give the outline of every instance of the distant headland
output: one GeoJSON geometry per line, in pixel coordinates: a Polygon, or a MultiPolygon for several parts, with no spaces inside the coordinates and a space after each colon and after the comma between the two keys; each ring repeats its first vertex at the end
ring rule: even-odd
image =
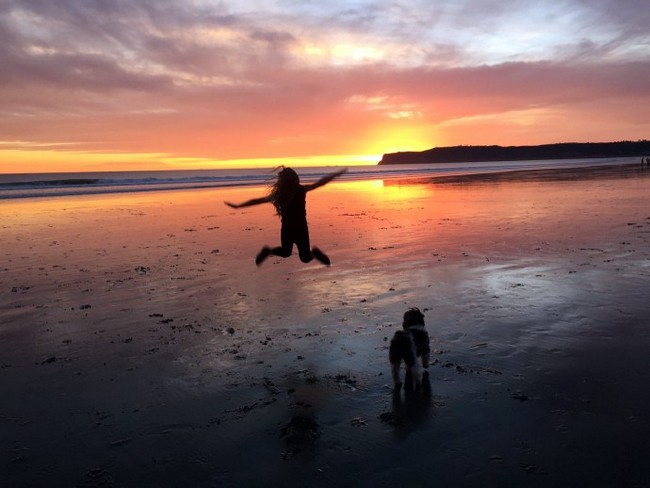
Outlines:
{"type": "Polygon", "coordinates": [[[650,155],[650,141],[641,140],[639,141],[628,141],[593,143],[560,143],[530,146],[467,146],[437,147],[419,152],[413,151],[384,154],[378,165],[399,164],[444,163],[495,161],[539,160],[558,159],[607,158],[632,157],[642,157],[650,155]]]}

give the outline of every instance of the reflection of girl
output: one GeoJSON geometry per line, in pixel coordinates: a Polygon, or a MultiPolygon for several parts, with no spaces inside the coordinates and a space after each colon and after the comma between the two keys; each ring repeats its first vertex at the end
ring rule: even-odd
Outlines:
{"type": "Polygon", "coordinates": [[[318,247],[310,248],[309,234],[306,216],[306,193],[312,190],[324,185],[347,171],[347,169],[343,169],[325,176],[312,184],[301,185],[298,174],[292,169],[288,167],[281,167],[276,180],[267,196],[246,201],[240,204],[224,202],[233,209],[266,203],[271,203],[275,206],[277,214],[281,217],[281,246],[272,248],[264,246],[257,256],[255,261],[258,266],[270,255],[279,256],[285,258],[291,255],[294,243],[298,248],[300,260],[306,263],[315,258],[326,265],[330,265],[330,260],[318,247]]]}

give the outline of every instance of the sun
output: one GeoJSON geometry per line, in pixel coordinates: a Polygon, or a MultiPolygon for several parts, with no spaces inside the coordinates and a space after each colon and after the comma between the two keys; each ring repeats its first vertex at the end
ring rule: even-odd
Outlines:
{"type": "Polygon", "coordinates": [[[383,154],[408,151],[422,151],[436,146],[436,135],[434,130],[429,126],[417,124],[388,124],[371,129],[368,134],[364,139],[366,141],[360,152],[367,154],[383,154]]]}

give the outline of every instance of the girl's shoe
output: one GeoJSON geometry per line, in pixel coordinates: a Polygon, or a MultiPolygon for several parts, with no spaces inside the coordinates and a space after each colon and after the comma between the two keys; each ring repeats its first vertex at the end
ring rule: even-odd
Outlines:
{"type": "Polygon", "coordinates": [[[260,266],[265,259],[270,255],[271,251],[270,247],[266,246],[264,246],[261,251],[257,254],[255,261],[256,265],[260,266]]]}
{"type": "Polygon", "coordinates": [[[318,260],[325,265],[329,266],[331,263],[329,257],[323,253],[320,249],[319,249],[315,247],[312,250],[312,255],[318,260]]]}

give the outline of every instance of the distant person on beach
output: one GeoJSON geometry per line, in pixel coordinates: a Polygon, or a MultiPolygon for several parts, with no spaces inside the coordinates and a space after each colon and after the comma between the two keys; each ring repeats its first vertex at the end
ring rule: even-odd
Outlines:
{"type": "Polygon", "coordinates": [[[265,245],[256,257],[255,261],[258,266],[270,255],[279,256],[285,258],[290,256],[295,243],[298,249],[300,260],[306,264],[314,258],[326,265],[330,265],[330,258],[316,247],[311,248],[310,243],[308,225],[306,217],[306,193],[324,185],[347,171],[347,169],[342,169],[325,176],[313,183],[305,185],[301,184],[298,174],[290,167],[281,167],[276,180],[267,196],[248,200],[239,204],[224,202],[229,206],[236,209],[266,203],[272,203],[281,219],[281,245],[273,248],[265,245]]]}

